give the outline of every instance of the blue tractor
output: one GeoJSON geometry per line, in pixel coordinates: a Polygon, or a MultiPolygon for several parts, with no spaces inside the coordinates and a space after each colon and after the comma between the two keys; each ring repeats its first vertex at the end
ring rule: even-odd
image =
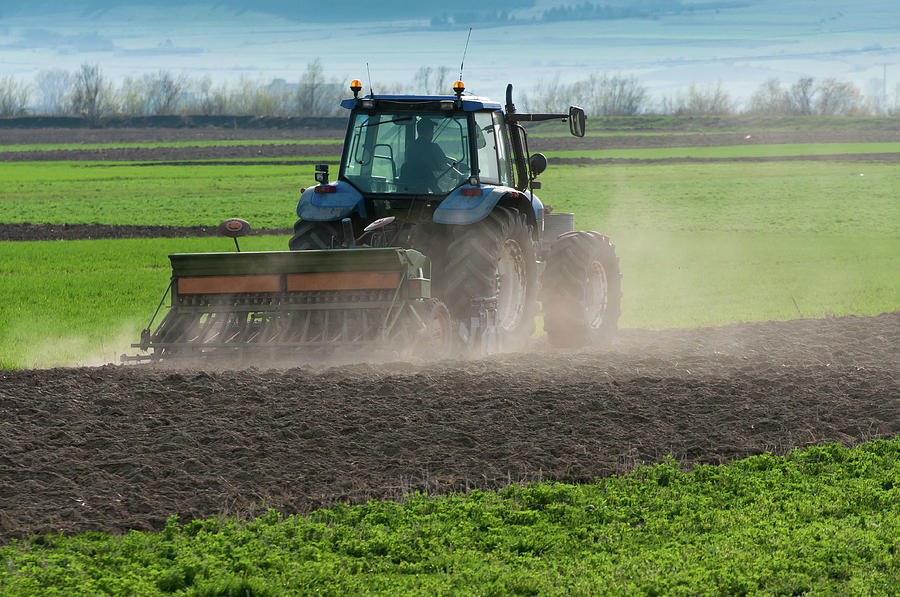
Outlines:
{"type": "Polygon", "coordinates": [[[368,245],[416,249],[430,258],[432,294],[444,304],[452,320],[467,322],[477,313],[491,310],[501,344],[507,349],[520,348],[534,333],[536,316],[541,313],[550,344],[571,347],[606,344],[615,332],[620,311],[621,276],[614,248],[608,237],[597,232],[575,231],[573,214],[551,213],[534,192],[541,187],[536,178],[547,166],[545,155],[529,152],[525,122],[567,120],[572,136],[584,137],[586,119],[583,109],[573,106],[564,114],[518,113],[512,100],[512,85],[507,85],[505,106],[491,99],[466,95],[461,81],[454,84],[455,95],[439,96],[393,95],[359,96],[361,83],[352,81],[353,98],[340,103],[350,114],[338,175],[331,181],[327,165],[316,166],[316,185],[301,193],[290,249],[296,251],[351,247],[361,237],[368,239],[368,245]]]}
{"type": "Polygon", "coordinates": [[[172,278],[156,313],[170,294],[170,308],[154,329],[155,314],[134,347],[147,354],[122,357],[123,361],[191,361],[196,358],[291,364],[312,358],[366,358],[383,351],[390,358],[441,358],[461,353],[460,348],[483,353],[522,348],[532,337],[540,313],[550,344],[574,347],[602,344],[610,340],[618,323],[621,289],[618,261],[609,238],[597,232],[574,231],[573,214],[550,213],[534,193],[541,185],[535,179],[548,165],[544,155],[529,153],[524,121],[567,120],[573,136],[584,136],[585,114],[574,106],[565,114],[529,114],[516,112],[509,85],[505,107],[488,99],[463,95],[462,82],[455,83],[455,96],[359,96],[360,83],[353,81],[354,98],[341,102],[350,114],[338,177],[330,181],[327,165],[316,165],[316,185],[302,191],[289,251],[241,252],[236,238],[250,230],[247,221],[232,219],[221,223],[220,232],[235,239],[236,253],[171,254],[172,278]]]}

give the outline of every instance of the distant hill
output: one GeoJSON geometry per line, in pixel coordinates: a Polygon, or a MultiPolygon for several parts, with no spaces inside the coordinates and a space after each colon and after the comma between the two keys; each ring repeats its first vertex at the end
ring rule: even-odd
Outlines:
{"type": "MultiPolygon", "coordinates": [[[[429,18],[448,12],[482,12],[494,14],[498,11],[528,8],[534,6],[534,0],[494,0],[488,4],[480,0],[455,0],[451,3],[433,1],[411,2],[407,0],[381,0],[374,2],[367,0],[348,0],[338,3],[328,3],[292,0],[202,0],[192,4],[205,5],[211,4],[236,14],[247,11],[268,13],[286,18],[307,21],[320,21],[343,17],[356,22],[369,19],[377,21],[401,20],[405,18],[429,18]]],[[[122,0],[37,0],[33,2],[16,3],[12,6],[0,6],[0,18],[7,16],[25,16],[77,10],[88,16],[97,16],[109,10],[132,7],[151,8],[179,7],[193,3],[182,0],[157,0],[138,2],[122,0]]]]}

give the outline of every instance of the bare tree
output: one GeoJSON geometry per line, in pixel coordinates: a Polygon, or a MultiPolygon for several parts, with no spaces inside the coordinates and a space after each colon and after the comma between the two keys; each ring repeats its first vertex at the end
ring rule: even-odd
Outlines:
{"type": "Polygon", "coordinates": [[[38,95],[37,112],[49,115],[62,115],[68,113],[71,107],[71,93],[73,85],[73,77],[70,72],[62,69],[41,70],[35,78],[35,87],[38,95]]]}
{"type": "Polygon", "coordinates": [[[144,80],[145,93],[147,97],[149,113],[158,115],[175,113],[184,98],[188,82],[184,75],[176,77],[167,71],[161,70],[153,75],[145,75],[144,80]]]}
{"type": "Polygon", "coordinates": [[[557,112],[570,104],[577,104],[585,108],[586,112],[593,116],[632,115],[638,114],[646,109],[647,93],[646,88],[642,86],[636,77],[627,75],[615,75],[592,73],[587,79],[567,85],[560,83],[558,76],[548,82],[543,80],[524,98],[529,110],[544,112],[557,112]]]}
{"type": "Polygon", "coordinates": [[[593,73],[586,80],[577,82],[571,86],[566,94],[568,98],[558,98],[565,101],[551,109],[558,111],[566,104],[577,103],[586,109],[591,116],[629,116],[641,113],[645,108],[647,92],[635,76],[601,74],[593,73]]]}
{"type": "Polygon", "coordinates": [[[416,72],[413,78],[413,93],[436,94],[448,94],[452,91],[449,82],[451,70],[448,66],[442,66],[435,68],[428,66],[422,66],[416,72]]]}
{"type": "Polygon", "coordinates": [[[868,111],[861,93],[852,83],[836,81],[833,77],[822,81],[816,87],[815,112],[820,115],[826,116],[843,115],[866,114],[868,111]]]}
{"type": "Polygon", "coordinates": [[[811,77],[803,77],[793,84],[790,90],[791,114],[800,115],[809,115],[813,114],[813,99],[815,92],[814,79],[811,77]]]}
{"type": "Polygon", "coordinates": [[[432,67],[428,66],[420,66],[417,70],[413,78],[413,92],[427,94],[430,92],[431,82],[432,67]]]}
{"type": "Polygon", "coordinates": [[[119,89],[118,96],[118,108],[121,113],[131,116],[141,116],[149,114],[149,100],[144,80],[139,78],[126,77],[123,81],[119,89]]]}
{"type": "Polygon", "coordinates": [[[561,103],[565,103],[564,99],[569,95],[569,91],[566,85],[560,83],[560,78],[558,74],[549,80],[541,79],[531,91],[523,96],[523,102],[529,110],[536,112],[551,112],[558,108],[561,103]]]}
{"type": "Polygon", "coordinates": [[[686,92],[679,92],[671,106],[672,113],[680,115],[727,115],[733,113],[734,108],[728,92],[723,87],[721,81],[704,87],[698,86],[692,83],[686,92]]]}
{"type": "Polygon", "coordinates": [[[433,72],[433,86],[432,91],[436,94],[449,94],[452,88],[450,83],[451,77],[451,68],[446,66],[440,66],[433,72]]]}
{"type": "Polygon", "coordinates": [[[889,104],[887,90],[885,86],[885,82],[883,78],[871,78],[867,81],[866,90],[866,101],[870,108],[873,114],[882,115],[887,114],[889,104]]]}
{"type": "Polygon", "coordinates": [[[30,97],[30,88],[26,85],[16,80],[11,76],[0,77],[0,116],[5,117],[10,117],[19,116],[25,114],[30,97]]]}
{"type": "Polygon", "coordinates": [[[113,91],[111,87],[106,81],[98,65],[92,65],[84,63],[75,74],[71,99],[73,113],[82,115],[86,119],[94,124],[98,123],[103,116],[110,111],[113,101],[113,91]]]}
{"type": "Polygon", "coordinates": [[[792,103],[790,93],[782,87],[778,78],[770,78],[763,83],[753,94],[749,101],[747,112],[759,114],[782,115],[788,115],[792,113],[792,103]]]}
{"type": "Polygon", "coordinates": [[[321,62],[318,58],[307,64],[306,70],[299,83],[297,94],[297,111],[300,116],[310,116],[319,115],[323,104],[323,93],[326,82],[321,62]]]}
{"type": "Polygon", "coordinates": [[[893,97],[888,100],[888,104],[886,108],[887,115],[892,116],[900,116],[900,83],[894,89],[893,97]]]}
{"type": "Polygon", "coordinates": [[[289,107],[291,96],[290,92],[282,85],[274,84],[265,84],[242,76],[235,88],[228,95],[228,99],[225,110],[228,114],[245,115],[283,115],[289,112],[289,107]]]}
{"type": "Polygon", "coordinates": [[[184,112],[211,115],[225,114],[229,92],[227,85],[223,84],[216,88],[208,75],[198,80],[188,81],[185,94],[184,112]]]}

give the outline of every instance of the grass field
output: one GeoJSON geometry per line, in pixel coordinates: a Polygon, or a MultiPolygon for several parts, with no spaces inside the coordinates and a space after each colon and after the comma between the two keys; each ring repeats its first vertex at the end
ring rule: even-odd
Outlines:
{"type": "Polygon", "coordinates": [[[674,158],[724,158],[818,156],[842,154],[900,153],[900,143],[883,143],[817,143],[726,146],[652,148],[600,150],[566,150],[545,152],[547,157],[605,159],[614,158],[655,160],[674,158]]]}
{"type": "MultiPolygon", "coordinates": [[[[578,487],[552,483],[451,496],[414,496],[401,503],[383,502],[319,511],[305,517],[283,518],[275,512],[254,521],[223,519],[171,522],[163,532],[39,537],[0,548],[0,595],[278,595],[287,593],[354,594],[684,594],[897,594],[900,578],[900,440],[895,438],[852,449],[828,445],[780,458],[764,455],[720,467],[703,466],[684,473],[672,460],[578,487]]],[[[603,230],[614,239],[624,275],[622,327],[687,327],[743,321],[883,312],[900,309],[900,175],[891,164],[800,162],[552,166],[542,176],[544,202],[577,214],[577,228],[603,230]]],[[[228,238],[0,242],[0,369],[111,362],[135,340],[158,304],[169,279],[168,253],[232,250],[228,238]]],[[[213,225],[227,217],[244,216],[256,227],[284,228],[293,224],[298,188],[312,183],[312,166],[220,165],[189,167],[57,162],[0,164],[0,222],[213,225]]],[[[243,250],[285,249],[286,236],[242,238],[243,250]]],[[[778,151],[780,147],[753,146],[739,150],[778,151]]],[[[736,149],[708,149],[713,157],[736,149]]]]}
{"type": "Polygon", "coordinates": [[[253,521],[221,519],[197,520],[181,524],[173,518],[162,533],[132,532],[122,537],[91,532],[71,537],[49,535],[0,548],[0,591],[4,595],[242,595],[320,594],[635,595],[896,595],[900,577],[900,439],[873,442],[851,450],[834,444],[791,453],[785,458],[763,455],[721,466],[699,466],[685,474],[671,461],[581,486],[547,483],[525,487],[513,485],[496,493],[473,492],[442,497],[413,496],[401,503],[376,502],[354,507],[341,506],[286,520],[274,512],[253,521]]]}
{"type": "MultiPolygon", "coordinates": [[[[542,199],[559,211],[575,211],[577,228],[602,230],[615,241],[624,276],[622,327],[687,327],[745,321],[851,314],[875,314],[900,307],[900,205],[894,193],[900,186],[900,172],[892,164],[816,162],[731,163],[552,166],[543,176],[542,199]]],[[[4,368],[108,361],[124,351],[153,312],[168,281],[168,253],[232,249],[223,239],[161,240],[2,243],[6,259],[0,266],[0,355],[0,366],[4,368]]],[[[256,227],[286,228],[293,224],[298,188],[311,183],[313,166],[147,166],[53,162],[0,164],[0,213],[4,222],[24,222],[183,225],[214,225],[226,217],[242,216],[256,227]]],[[[247,238],[247,248],[284,249],[286,238],[247,238]]]]}
{"type": "Polygon", "coordinates": [[[261,165],[255,166],[213,165],[196,167],[75,162],[22,162],[0,164],[0,210],[3,222],[135,224],[152,225],[215,225],[228,217],[241,217],[251,222],[254,227],[286,228],[293,225],[300,188],[314,183],[312,165],[282,166],[261,165]]]}
{"type": "MultiPolygon", "coordinates": [[[[630,134],[688,134],[708,132],[799,131],[852,131],[856,132],[871,131],[900,130],[900,122],[897,118],[860,116],[839,117],[825,116],[786,116],[746,115],[722,117],[717,116],[661,115],[646,115],[633,116],[589,117],[586,136],[601,136],[613,133],[630,134]]],[[[569,136],[568,124],[560,121],[550,121],[528,126],[529,135],[548,136],[569,136]]]]}
{"type": "MultiPolygon", "coordinates": [[[[0,368],[52,366],[69,363],[99,364],[118,361],[118,357],[139,335],[141,329],[146,326],[161,298],[171,274],[168,254],[176,252],[205,252],[234,250],[229,238],[197,238],[193,239],[140,239],[2,243],[4,259],[0,261],[0,321],[5,322],[0,328],[0,368]]],[[[287,248],[287,237],[264,236],[241,239],[242,250],[277,250],[287,248]]]]}
{"type": "Polygon", "coordinates": [[[231,140],[152,142],[91,143],[43,144],[28,144],[0,145],[0,152],[42,151],[71,150],[121,149],[126,148],[172,148],[195,147],[225,147],[271,145],[329,145],[342,142],[342,139],[283,139],[231,140]]]}

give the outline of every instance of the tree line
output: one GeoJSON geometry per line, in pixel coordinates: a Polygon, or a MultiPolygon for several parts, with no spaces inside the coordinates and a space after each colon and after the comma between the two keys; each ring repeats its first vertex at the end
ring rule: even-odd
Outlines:
{"type": "MultiPolygon", "coordinates": [[[[244,77],[237,81],[215,83],[208,77],[193,78],[163,70],[138,77],[128,77],[116,84],[104,75],[98,64],[84,64],[74,72],[61,69],[43,70],[29,83],[10,76],[0,77],[0,117],[29,115],[80,116],[91,122],[98,122],[109,115],[138,116],[178,114],[280,116],[333,116],[340,113],[339,101],[348,95],[347,82],[327,77],[319,60],[312,60],[294,83],[278,78],[267,82],[244,77]]],[[[540,81],[519,100],[524,108],[538,112],[553,112],[571,104],[581,105],[590,116],[630,116],[644,114],[695,115],[719,116],[739,114],[848,116],[853,115],[900,115],[900,84],[890,99],[885,92],[865,95],[852,82],[804,77],[785,85],[777,79],[770,79],[761,84],[744,105],[735,100],[721,82],[707,85],[692,84],[668,97],[653,97],[636,76],[622,74],[592,73],[584,79],[564,84],[558,78],[540,81]]],[[[449,94],[453,71],[447,66],[434,67],[419,67],[410,82],[374,85],[379,93],[449,94]]]]}
{"type": "Polygon", "coordinates": [[[784,84],[777,78],[768,79],[757,88],[744,105],[734,98],[721,81],[707,85],[691,84],[669,96],[653,98],[635,75],[595,73],[582,80],[567,84],[560,83],[558,78],[550,81],[540,81],[527,96],[528,108],[535,111],[552,111],[570,103],[581,105],[591,116],[630,116],[643,114],[721,116],[741,114],[783,116],[900,116],[900,84],[896,87],[892,97],[888,97],[885,89],[879,88],[869,95],[864,94],[852,83],[831,78],[819,79],[804,77],[791,84],[784,84]]]}

